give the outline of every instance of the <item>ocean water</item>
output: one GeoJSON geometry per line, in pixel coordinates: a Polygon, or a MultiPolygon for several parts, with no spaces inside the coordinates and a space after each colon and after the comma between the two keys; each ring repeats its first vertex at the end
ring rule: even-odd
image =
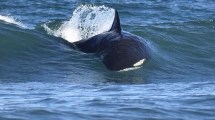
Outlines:
{"type": "Polygon", "coordinates": [[[215,120],[215,115],[215,11],[215,0],[111,0],[107,1],[97,0],[10,0],[0,0],[0,120],[73,120],[125,120],[123,119],[135,120],[215,120]],[[106,69],[100,59],[91,54],[86,54],[75,50],[64,43],[64,40],[72,41],[92,36],[106,30],[110,27],[113,14],[112,9],[117,9],[119,13],[123,30],[140,36],[147,40],[150,49],[151,59],[144,64],[140,69],[124,72],[113,72],[106,69]],[[97,20],[96,22],[89,21],[86,15],[91,12],[97,20]],[[79,23],[87,27],[80,30],[79,23]],[[100,13],[99,9],[105,9],[106,13],[100,13]],[[88,11],[87,13],[81,10],[88,11]]]}

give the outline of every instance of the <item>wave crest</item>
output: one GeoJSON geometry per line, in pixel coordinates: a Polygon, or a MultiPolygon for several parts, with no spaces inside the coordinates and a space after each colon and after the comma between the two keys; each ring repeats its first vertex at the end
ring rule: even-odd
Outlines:
{"type": "Polygon", "coordinates": [[[12,17],[10,16],[6,16],[0,15],[0,21],[4,21],[4,22],[17,25],[22,28],[27,28],[27,26],[26,26],[22,23],[18,21],[12,17]]]}

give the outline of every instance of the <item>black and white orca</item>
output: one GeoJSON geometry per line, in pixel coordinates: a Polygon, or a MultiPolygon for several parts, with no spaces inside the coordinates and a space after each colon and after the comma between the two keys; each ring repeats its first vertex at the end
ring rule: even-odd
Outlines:
{"type": "Polygon", "coordinates": [[[78,49],[83,52],[88,53],[94,53],[101,58],[101,59],[104,64],[109,70],[116,71],[129,70],[134,68],[140,68],[143,63],[149,58],[148,47],[145,40],[142,38],[136,35],[124,31],[123,32],[121,28],[119,16],[117,11],[115,9],[115,17],[112,26],[110,30],[94,36],[90,38],[81,40],[73,43],[77,49],[78,49]]]}

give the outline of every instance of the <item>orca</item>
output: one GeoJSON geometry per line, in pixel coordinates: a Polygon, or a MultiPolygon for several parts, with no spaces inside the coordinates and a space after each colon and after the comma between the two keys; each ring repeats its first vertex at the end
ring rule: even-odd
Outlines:
{"type": "Polygon", "coordinates": [[[74,46],[79,50],[85,53],[94,53],[99,57],[100,57],[103,63],[108,69],[112,71],[116,71],[129,70],[135,68],[140,68],[142,65],[149,57],[148,47],[146,41],[142,38],[136,35],[123,31],[122,30],[119,17],[117,10],[115,10],[115,15],[114,20],[112,26],[110,30],[94,36],[87,39],[80,40],[80,41],[73,42],[74,46]]]}

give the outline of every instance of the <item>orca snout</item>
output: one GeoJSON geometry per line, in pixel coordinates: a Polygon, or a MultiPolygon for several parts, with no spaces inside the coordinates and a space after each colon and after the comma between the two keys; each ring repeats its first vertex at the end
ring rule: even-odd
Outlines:
{"type": "Polygon", "coordinates": [[[147,59],[148,58],[146,45],[140,41],[136,40],[129,39],[127,40],[119,40],[111,42],[105,51],[105,53],[103,56],[103,62],[108,69],[115,71],[120,71],[126,69],[135,68],[139,67],[144,64],[144,63],[147,59]]]}

